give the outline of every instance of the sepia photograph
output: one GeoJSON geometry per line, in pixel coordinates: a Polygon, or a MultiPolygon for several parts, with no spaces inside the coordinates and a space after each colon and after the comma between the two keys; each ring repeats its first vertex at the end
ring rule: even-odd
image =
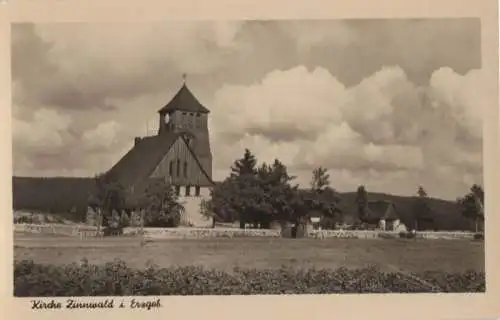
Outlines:
{"type": "Polygon", "coordinates": [[[477,18],[159,21],[155,22],[20,22],[11,24],[12,178],[14,297],[262,295],[405,293],[482,293],[486,292],[483,139],[487,89],[481,49],[481,20],[477,18]]]}

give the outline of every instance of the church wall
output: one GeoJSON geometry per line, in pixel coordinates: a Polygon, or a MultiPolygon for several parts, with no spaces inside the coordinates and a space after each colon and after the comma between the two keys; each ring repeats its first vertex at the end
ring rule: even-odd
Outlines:
{"type": "Polygon", "coordinates": [[[207,157],[199,157],[198,159],[201,165],[204,169],[207,174],[211,177],[212,177],[212,161],[211,157],[205,156],[207,157]]]}
{"type": "Polygon", "coordinates": [[[210,183],[199,167],[195,159],[187,147],[183,140],[180,137],[173,145],[169,151],[155,169],[151,175],[152,178],[165,178],[174,185],[185,186],[191,186],[191,193],[194,194],[196,186],[210,186],[210,183]],[[186,162],[187,164],[187,174],[184,176],[184,168],[186,162]],[[179,174],[177,176],[178,164],[177,160],[179,160],[180,167],[179,168],[179,174]]]}
{"type": "Polygon", "coordinates": [[[185,210],[183,219],[183,224],[187,225],[191,225],[195,227],[208,227],[212,226],[212,220],[205,217],[201,214],[201,210],[200,206],[203,199],[206,200],[210,199],[210,187],[204,187],[200,188],[200,196],[185,196],[185,187],[181,187],[181,195],[178,200],[184,206],[185,210]]]}
{"type": "MultiPolygon", "coordinates": [[[[179,202],[183,204],[185,210],[183,218],[183,224],[198,227],[208,227],[212,225],[211,219],[207,219],[202,215],[200,206],[203,199],[208,200],[210,197],[210,189],[211,185],[200,169],[197,163],[184,142],[180,137],[173,145],[170,150],[155,169],[150,178],[170,178],[170,162],[173,161],[173,174],[171,182],[174,186],[179,186],[179,202]],[[179,177],[177,177],[177,159],[179,159],[181,164],[179,177]],[[187,162],[188,166],[187,177],[184,176],[184,162],[187,162]],[[199,186],[199,195],[196,195],[196,187],[199,186]],[[189,189],[189,195],[187,195],[186,189],[189,189]]],[[[203,166],[209,165],[211,169],[211,159],[204,158],[200,160],[203,166]]]]}

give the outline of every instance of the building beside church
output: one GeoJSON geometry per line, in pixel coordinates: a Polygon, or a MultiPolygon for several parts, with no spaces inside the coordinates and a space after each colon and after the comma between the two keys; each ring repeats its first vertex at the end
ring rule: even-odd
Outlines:
{"type": "Polygon", "coordinates": [[[113,180],[117,181],[130,192],[135,193],[145,187],[149,179],[154,178],[164,179],[174,186],[180,201],[185,206],[184,224],[200,227],[211,225],[212,222],[201,215],[200,210],[201,201],[209,197],[209,190],[214,184],[212,177],[212,157],[208,124],[208,118],[210,111],[202,105],[189,89],[184,82],[182,86],[169,103],[158,111],[159,121],[158,132],[155,136],[136,137],[133,146],[107,173],[113,180]]]}

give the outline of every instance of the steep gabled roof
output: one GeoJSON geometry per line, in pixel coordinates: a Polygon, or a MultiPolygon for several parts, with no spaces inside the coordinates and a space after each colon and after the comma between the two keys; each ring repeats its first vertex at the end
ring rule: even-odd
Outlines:
{"type": "Polygon", "coordinates": [[[167,104],[161,109],[158,112],[162,114],[171,111],[184,111],[189,112],[208,113],[210,112],[207,108],[202,105],[188,88],[185,83],[184,83],[180,89],[168,104],[167,104]]]}
{"type": "MultiPolygon", "coordinates": [[[[112,179],[119,182],[125,188],[135,185],[151,175],[154,170],[178,139],[183,139],[183,133],[174,133],[167,135],[162,135],[145,137],[138,141],[131,150],[116,163],[106,174],[112,179]]],[[[210,183],[213,183],[211,179],[202,166],[193,150],[188,145],[188,149],[192,155],[205,176],[206,176],[210,183]]]]}
{"type": "Polygon", "coordinates": [[[384,219],[388,221],[392,221],[395,220],[400,219],[398,214],[397,214],[395,206],[392,202],[384,200],[378,200],[376,201],[369,201],[367,205],[371,215],[374,215],[371,217],[378,219],[384,219]]]}
{"type": "Polygon", "coordinates": [[[179,137],[178,133],[166,136],[160,136],[144,137],[133,146],[107,173],[110,178],[119,182],[125,187],[132,186],[145,177],[154,169],[168,151],[179,137]]]}

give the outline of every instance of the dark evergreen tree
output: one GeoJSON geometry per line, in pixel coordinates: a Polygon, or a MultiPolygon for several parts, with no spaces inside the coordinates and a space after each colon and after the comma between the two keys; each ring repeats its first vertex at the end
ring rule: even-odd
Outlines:
{"type": "Polygon", "coordinates": [[[475,226],[475,231],[478,232],[479,230],[479,224],[484,221],[484,191],[482,187],[476,184],[474,184],[471,188],[469,193],[462,197],[456,200],[458,203],[462,210],[462,214],[465,218],[469,219],[474,222],[475,226]]]}
{"type": "Polygon", "coordinates": [[[366,214],[366,210],[368,206],[368,194],[365,188],[365,186],[361,185],[357,188],[357,192],[356,196],[355,201],[357,208],[358,217],[362,220],[364,219],[366,214]]]}
{"type": "Polygon", "coordinates": [[[422,230],[428,227],[433,226],[434,222],[434,218],[433,218],[427,195],[427,193],[421,185],[417,191],[417,195],[414,200],[411,225],[409,227],[415,230],[422,230]]]}
{"type": "Polygon", "coordinates": [[[231,168],[231,176],[254,175],[256,172],[256,167],[257,161],[255,157],[251,152],[249,149],[245,149],[244,153],[243,158],[239,159],[235,161],[231,168]]]}
{"type": "Polygon", "coordinates": [[[318,192],[323,190],[329,187],[330,184],[328,171],[327,169],[322,167],[317,167],[319,168],[314,169],[312,179],[310,184],[313,191],[318,192]]]}

